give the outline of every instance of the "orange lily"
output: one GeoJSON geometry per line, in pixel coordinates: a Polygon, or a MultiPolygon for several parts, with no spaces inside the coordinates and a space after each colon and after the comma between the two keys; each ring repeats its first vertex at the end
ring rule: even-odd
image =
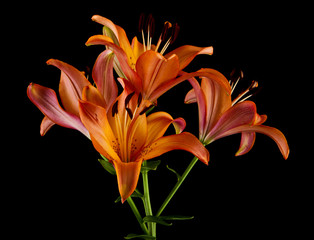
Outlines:
{"type": "MultiPolygon", "coordinates": [[[[40,133],[42,136],[55,124],[80,131],[89,138],[89,134],[87,130],[80,120],[78,100],[83,98],[82,97],[84,87],[94,88],[87,79],[84,74],[72,66],[59,60],[51,59],[47,61],[47,65],[53,65],[61,70],[59,89],[60,98],[64,109],[59,104],[55,91],[49,88],[36,84],[32,83],[28,86],[27,93],[29,98],[42,112],[45,116],[41,124],[40,133]]],[[[99,104],[103,106],[110,106],[116,98],[118,93],[117,86],[113,77],[113,55],[111,50],[107,50],[100,54],[95,63],[92,74],[95,83],[98,89],[99,97],[98,95],[99,104]]]]}
{"type": "Polygon", "coordinates": [[[200,86],[196,79],[192,78],[189,80],[193,87],[193,89],[186,95],[185,102],[188,103],[197,102],[199,110],[199,137],[200,141],[207,145],[220,138],[238,133],[242,133],[242,136],[239,150],[237,151],[236,156],[242,155],[250,151],[254,144],[256,135],[255,132],[267,135],[274,140],[285,159],[287,159],[289,154],[289,147],[286,139],[282,132],[275,128],[262,125],[266,120],[268,116],[257,114],[256,106],[254,102],[250,101],[245,101],[249,96],[241,100],[249,91],[257,86],[257,82],[253,82],[251,86],[237,97],[234,101],[231,101],[231,94],[236,84],[231,85],[228,81],[222,74],[215,70],[211,70],[212,74],[212,77],[203,77],[200,86]]]}
{"type": "Polygon", "coordinates": [[[152,39],[150,35],[150,28],[154,28],[148,23],[148,31],[147,44],[145,44],[144,33],[143,34],[143,45],[134,37],[131,45],[128,39],[125,32],[120,26],[116,25],[109,19],[96,15],[91,19],[103,25],[104,25],[104,35],[95,35],[88,39],[85,45],[104,45],[113,50],[116,56],[115,69],[119,76],[126,79],[133,85],[137,92],[142,94],[143,98],[152,102],[155,102],[160,95],[158,91],[161,86],[166,90],[175,85],[174,82],[177,82],[176,78],[184,67],[185,68],[198,54],[206,54],[210,55],[214,52],[212,47],[197,47],[188,45],[182,46],[172,51],[164,56],[165,50],[174,39],[178,28],[174,26],[171,35],[162,50],[158,53],[159,45],[163,42],[167,32],[171,26],[170,22],[166,22],[162,33],[158,41],[157,46],[151,44],[152,39]],[[167,84],[168,88],[164,88],[167,84]]]}
{"type": "Polygon", "coordinates": [[[203,163],[208,164],[209,158],[209,154],[207,150],[195,136],[186,132],[182,132],[185,127],[185,122],[182,118],[174,119],[166,112],[156,112],[146,117],[145,111],[137,113],[143,103],[141,96],[136,95],[135,92],[130,93],[127,87],[117,99],[115,103],[108,109],[93,103],[97,97],[92,96],[96,93],[87,86],[84,90],[83,98],[80,102],[79,107],[81,120],[90,133],[91,139],[96,150],[110,161],[114,166],[117,174],[118,186],[123,203],[134,191],[138,182],[141,166],[143,161],[159,156],[164,153],[175,149],[179,149],[189,151],[199,158],[203,163]],[[163,136],[165,132],[171,123],[175,126],[177,135],[163,136]]]}

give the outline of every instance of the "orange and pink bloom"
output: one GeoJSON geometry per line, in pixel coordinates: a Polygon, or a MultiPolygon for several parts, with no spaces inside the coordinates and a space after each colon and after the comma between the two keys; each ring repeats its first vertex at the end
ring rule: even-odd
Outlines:
{"type": "Polygon", "coordinates": [[[202,77],[201,86],[195,78],[190,79],[193,89],[186,95],[185,102],[188,103],[197,102],[199,111],[199,139],[206,145],[207,145],[218,139],[238,133],[242,133],[240,147],[236,154],[237,156],[242,155],[250,151],[253,146],[255,141],[256,133],[261,133],[266,135],[275,141],[284,158],[287,159],[289,154],[289,147],[286,139],[282,132],[275,128],[263,125],[267,118],[267,115],[258,115],[255,103],[251,101],[240,100],[246,93],[257,86],[257,82],[253,82],[249,88],[232,101],[231,98],[232,89],[227,79],[219,72],[212,69],[212,77],[202,77]]]}

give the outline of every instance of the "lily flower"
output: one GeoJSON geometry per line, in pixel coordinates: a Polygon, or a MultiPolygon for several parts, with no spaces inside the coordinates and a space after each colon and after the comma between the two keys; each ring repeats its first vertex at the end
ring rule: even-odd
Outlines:
{"type": "MultiPolygon", "coordinates": [[[[47,65],[53,65],[61,70],[61,74],[59,88],[59,93],[62,104],[64,108],[60,106],[57,96],[54,90],[37,84],[31,83],[27,89],[27,94],[29,98],[39,109],[45,116],[40,127],[40,133],[42,136],[55,124],[68,128],[75,129],[79,131],[89,138],[89,133],[81,121],[79,114],[79,100],[82,99],[83,89],[87,86],[92,89],[94,88],[82,72],[70,65],[61,61],[53,59],[47,61],[47,65]]],[[[95,83],[98,89],[97,92],[99,94],[98,99],[99,104],[103,106],[110,106],[117,96],[118,92],[117,87],[113,75],[113,55],[111,50],[107,50],[100,54],[95,63],[92,74],[95,83]]]]}
{"type": "Polygon", "coordinates": [[[98,97],[93,97],[94,91],[90,91],[90,87],[87,86],[84,91],[89,93],[83,95],[83,99],[79,104],[80,117],[90,134],[92,142],[96,150],[105,157],[114,165],[117,174],[118,188],[123,202],[133,193],[136,188],[141,168],[142,162],[156,157],[171,150],[178,149],[189,151],[200,159],[203,163],[208,164],[209,158],[209,154],[207,150],[195,136],[186,132],[182,132],[185,127],[185,121],[181,118],[173,119],[167,112],[156,112],[147,116],[144,109],[139,114],[140,105],[144,103],[142,97],[134,92],[129,93],[127,87],[108,110],[92,101],[98,97]],[[175,125],[176,135],[163,136],[170,124],[175,125]]]}
{"type": "Polygon", "coordinates": [[[258,115],[255,103],[251,101],[244,101],[250,96],[243,98],[249,92],[258,86],[257,82],[254,81],[250,87],[239,95],[233,102],[231,99],[231,94],[235,87],[237,82],[232,82],[231,86],[228,81],[222,74],[215,70],[212,70],[213,76],[212,78],[202,77],[201,86],[195,78],[188,79],[193,87],[193,89],[186,95],[185,102],[188,103],[197,102],[199,111],[199,137],[200,141],[207,145],[218,139],[231,135],[239,133],[242,133],[240,147],[236,154],[236,156],[242,155],[250,151],[253,146],[255,141],[256,133],[261,133],[266,135],[275,141],[284,158],[287,159],[289,154],[289,147],[286,139],[282,132],[275,128],[263,125],[267,118],[267,115],[258,115]],[[216,81],[215,79],[219,79],[221,81],[216,81]]]}
{"type": "Polygon", "coordinates": [[[197,55],[202,54],[212,55],[213,51],[213,47],[199,47],[188,45],[182,46],[164,55],[164,53],[169,45],[176,39],[179,27],[175,24],[173,27],[168,21],[165,24],[156,46],[152,44],[152,33],[154,28],[153,19],[150,15],[145,25],[141,19],[140,23],[140,29],[142,27],[143,45],[134,37],[131,45],[124,30],[120,26],[116,25],[109,19],[96,15],[91,19],[103,25],[104,25],[104,35],[96,35],[89,38],[85,45],[104,45],[113,51],[116,57],[115,64],[115,70],[120,77],[126,79],[133,85],[137,92],[142,94],[143,98],[152,102],[156,101],[158,96],[155,92],[160,86],[165,85],[170,82],[176,81],[176,77],[180,74],[182,69],[186,67],[197,55]],[[147,34],[147,38],[145,42],[144,27],[147,34]],[[163,42],[165,46],[158,52],[163,42]],[[151,98],[154,92],[155,98],[151,98]],[[169,36],[167,41],[168,34],[169,36]]]}

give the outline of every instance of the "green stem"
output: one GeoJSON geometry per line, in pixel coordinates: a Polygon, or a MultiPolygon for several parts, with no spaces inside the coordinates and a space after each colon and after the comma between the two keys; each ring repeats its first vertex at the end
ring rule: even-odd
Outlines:
{"type": "MultiPolygon", "coordinates": [[[[144,197],[143,202],[144,200],[144,205],[146,216],[153,216],[151,204],[150,197],[149,189],[148,176],[148,171],[143,171],[142,174],[143,181],[144,197]]],[[[148,224],[148,231],[150,235],[156,237],[156,223],[150,222],[148,224]]],[[[146,161],[144,161],[142,166],[146,166],[146,161]]]]}
{"type": "Polygon", "coordinates": [[[130,195],[130,197],[127,198],[127,201],[133,212],[137,220],[140,225],[140,226],[144,232],[144,233],[148,235],[149,233],[149,232],[137,208],[133,200],[130,195]]]}
{"type": "Polygon", "coordinates": [[[170,201],[180,187],[183,182],[190,172],[198,160],[198,158],[196,157],[194,157],[189,165],[185,171],[179,179],[178,181],[169,194],[159,209],[156,215],[156,217],[160,216],[163,211],[170,201]]]}

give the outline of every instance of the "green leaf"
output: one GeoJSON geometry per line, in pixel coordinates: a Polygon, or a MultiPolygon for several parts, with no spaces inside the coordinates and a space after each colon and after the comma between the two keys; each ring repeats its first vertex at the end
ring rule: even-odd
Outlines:
{"type": "Polygon", "coordinates": [[[149,239],[155,240],[157,238],[149,235],[143,235],[133,234],[129,234],[125,237],[123,238],[126,239],[132,239],[136,238],[149,239]]]}
{"type": "Polygon", "coordinates": [[[159,216],[159,218],[161,218],[163,220],[169,220],[167,221],[172,220],[190,220],[194,219],[194,216],[188,216],[174,215],[170,215],[168,216],[159,216]]]}
{"type": "Polygon", "coordinates": [[[98,160],[103,167],[106,171],[113,175],[116,175],[116,172],[114,167],[104,156],[103,158],[105,159],[98,159],[98,160]]]}
{"type": "Polygon", "coordinates": [[[158,224],[160,224],[166,226],[171,226],[172,224],[173,223],[168,223],[164,221],[161,217],[151,216],[147,216],[143,218],[143,221],[146,222],[154,222],[158,224]]]}
{"type": "Polygon", "coordinates": [[[181,175],[177,173],[174,169],[171,168],[167,165],[166,164],[167,169],[174,173],[175,174],[176,174],[178,182],[181,178],[181,175]]]}
{"type": "Polygon", "coordinates": [[[157,161],[148,160],[150,161],[146,161],[145,166],[143,166],[141,167],[141,171],[142,173],[146,171],[147,172],[151,170],[157,170],[157,168],[161,162],[161,160],[155,160],[157,161]]]}

